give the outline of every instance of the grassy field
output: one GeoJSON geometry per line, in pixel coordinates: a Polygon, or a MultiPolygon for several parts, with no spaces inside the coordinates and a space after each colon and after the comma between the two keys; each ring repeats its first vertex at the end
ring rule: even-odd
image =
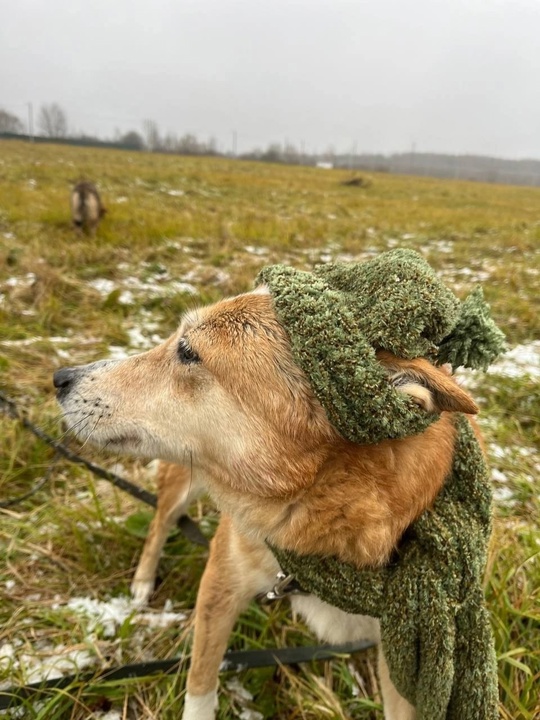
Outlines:
{"type": "MultiPolygon", "coordinates": [[[[57,367],[141,351],[170,334],[183,310],[250,288],[257,271],[265,264],[284,262],[308,269],[321,262],[366,259],[388,248],[409,247],[420,251],[461,298],[480,281],[495,318],[508,339],[509,354],[486,375],[470,373],[463,377],[481,406],[481,421],[490,454],[496,501],[494,539],[485,583],[499,659],[500,717],[510,720],[540,719],[540,486],[539,482],[540,356],[540,190],[372,174],[369,188],[344,187],[349,172],[45,145],[4,142],[0,144],[0,386],[26,410],[29,418],[57,436],[62,435],[50,376],[57,367]],[[75,236],[67,208],[70,185],[82,176],[97,181],[109,211],[95,238],[75,236]]],[[[151,514],[146,508],[80,468],[67,463],[13,421],[0,414],[0,502],[25,493],[45,477],[45,484],[26,500],[0,511],[0,688],[43,679],[54,665],[60,672],[188,654],[190,615],[207,553],[173,533],[162,558],[158,588],[147,611],[137,614],[125,598],[151,514]]],[[[349,659],[274,670],[255,670],[224,677],[219,718],[268,719],[382,719],[373,656],[369,653],[349,659]]],[[[178,718],[187,660],[177,677],[125,683],[75,685],[28,702],[16,717],[46,720],[178,718]]],[[[282,606],[263,607],[253,604],[238,624],[231,646],[237,649],[307,644],[314,639],[282,606]]],[[[114,466],[151,490],[151,473],[144,463],[102,455],[86,446],[80,452],[110,468],[114,466]]],[[[211,535],[218,518],[206,502],[192,508],[205,533],[211,535]]]]}

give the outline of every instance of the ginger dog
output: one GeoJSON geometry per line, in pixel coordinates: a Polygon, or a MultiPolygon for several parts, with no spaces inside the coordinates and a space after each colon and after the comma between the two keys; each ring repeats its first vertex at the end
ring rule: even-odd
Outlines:
{"type": "MultiPolygon", "coordinates": [[[[377,358],[388,370],[388,382],[413,397],[422,408],[443,410],[439,419],[420,435],[363,446],[343,439],[333,427],[300,368],[293,361],[289,341],[274,312],[271,296],[262,288],[186,314],[176,334],[151,351],[119,361],[105,361],[57,371],[54,378],[58,399],[78,436],[105,448],[146,457],[156,457],[188,467],[194,482],[206,488],[223,514],[214,539],[196,603],[193,649],[183,716],[184,720],[213,720],[217,701],[219,667],[236,618],[254,596],[272,589],[279,566],[265,542],[302,553],[331,555],[360,567],[385,564],[406,528],[433,502],[451,468],[455,436],[451,412],[477,413],[477,406],[446,372],[423,360],[404,361],[382,351],[377,358]]],[[[378,621],[364,616],[348,614],[312,596],[294,596],[291,603],[322,640],[334,643],[378,637],[378,621]]],[[[413,720],[416,711],[394,688],[381,650],[378,658],[386,720],[413,720]]],[[[134,583],[143,596],[155,571],[155,565],[137,573],[134,583]]],[[[173,488],[168,505],[170,518],[186,500],[184,490],[177,496],[173,488]]]]}

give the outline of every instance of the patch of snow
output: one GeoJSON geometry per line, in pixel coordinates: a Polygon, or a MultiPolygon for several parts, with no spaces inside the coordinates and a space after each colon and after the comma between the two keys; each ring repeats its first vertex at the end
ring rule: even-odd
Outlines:
{"type": "Polygon", "coordinates": [[[7,346],[23,347],[31,345],[38,342],[49,342],[53,344],[76,343],[80,345],[83,344],[85,345],[92,344],[99,342],[96,338],[83,338],[83,339],[54,336],[45,337],[41,336],[34,336],[34,337],[17,340],[1,340],[0,344],[7,346]]]}
{"type": "Polygon", "coordinates": [[[489,451],[490,455],[494,458],[502,458],[506,457],[507,453],[502,447],[492,442],[489,446],[489,451]]]}
{"type": "Polygon", "coordinates": [[[166,193],[170,196],[176,197],[180,197],[185,195],[185,191],[181,190],[167,190],[166,193]]]}
{"type": "Polygon", "coordinates": [[[10,669],[13,664],[15,660],[16,655],[16,651],[14,645],[6,642],[0,646],[0,670],[6,670],[10,669]]]}
{"type": "Polygon", "coordinates": [[[244,709],[238,716],[240,720],[264,720],[264,715],[259,712],[254,710],[248,709],[244,709]]]}
{"type": "Polygon", "coordinates": [[[117,203],[115,204],[122,204],[128,202],[128,198],[125,196],[119,196],[121,197],[116,198],[115,202],[117,203]]]}
{"type": "Polygon", "coordinates": [[[123,360],[130,356],[131,353],[128,350],[128,349],[122,346],[110,345],[108,351],[107,359],[112,360],[123,360]]]}
{"type": "Polygon", "coordinates": [[[249,701],[253,700],[253,695],[242,685],[237,677],[233,677],[230,681],[226,682],[226,686],[228,690],[235,694],[240,700],[249,701]]]}
{"type": "Polygon", "coordinates": [[[65,651],[61,645],[55,648],[56,653],[43,659],[39,656],[33,655],[26,653],[21,654],[19,661],[20,667],[26,669],[25,676],[27,684],[45,680],[59,678],[66,674],[77,672],[94,664],[96,660],[95,656],[91,655],[89,651],[85,649],[73,649],[65,651]]]}
{"type": "Polygon", "coordinates": [[[36,278],[36,274],[31,272],[26,274],[23,278],[19,277],[11,277],[6,280],[4,284],[9,287],[16,287],[21,286],[28,287],[35,282],[36,278]]]}
{"type": "Polygon", "coordinates": [[[98,291],[102,296],[108,296],[114,290],[116,286],[114,281],[104,278],[96,278],[96,279],[89,281],[88,285],[98,291]]]}
{"type": "Polygon", "coordinates": [[[23,651],[18,653],[14,644],[4,643],[0,648],[0,669],[9,671],[18,670],[23,672],[26,684],[44,680],[58,678],[69,672],[75,672],[94,664],[96,658],[85,648],[80,647],[72,648],[66,648],[62,645],[54,646],[48,644],[41,647],[33,654],[23,651]]]}
{"type": "Polygon", "coordinates": [[[465,266],[464,268],[455,269],[452,271],[454,275],[459,275],[466,276],[472,282],[483,282],[487,281],[490,277],[490,272],[483,270],[474,270],[465,266]]]}
{"type": "Polygon", "coordinates": [[[444,254],[451,254],[454,250],[454,244],[452,241],[444,240],[439,240],[437,241],[431,241],[429,244],[422,247],[422,250],[426,251],[435,250],[444,254]]]}
{"type": "Polygon", "coordinates": [[[534,378],[540,378],[540,341],[533,341],[527,344],[520,344],[508,351],[488,369],[488,373],[512,378],[516,378],[528,375],[534,378]]]}
{"type": "Polygon", "coordinates": [[[8,240],[16,239],[15,238],[15,234],[12,232],[4,232],[3,235],[4,238],[8,240]]]}
{"type": "Polygon", "coordinates": [[[515,504],[515,499],[512,491],[509,487],[505,486],[498,486],[493,488],[493,497],[495,502],[509,506],[515,504]]]}
{"type": "Polygon", "coordinates": [[[128,329],[127,333],[129,337],[131,347],[139,349],[150,349],[163,340],[161,337],[154,333],[151,337],[145,336],[138,327],[128,329]]]}
{"type": "Polygon", "coordinates": [[[165,278],[162,273],[157,278],[144,281],[132,276],[125,279],[124,283],[126,287],[136,291],[146,291],[149,296],[169,296],[176,293],[198,294],[196,288],[191,284],[173,280],[173,281],[164,282],[165,278]]]}
{"type": "Polygon", "coordinates": [[[133,293],[129,290],[125,290],[120,293],[120,294],[118,298],[118,303],[126,305],[131,305],[133,304],[135,299],[133,293]]]}
{"type": "Polygon", "coordinates": [[[244,246],[244,250],[250,254],[252,254],[258,256],[263,256],[268,254],[269,253],[269,249],[265,247],[258,247],[250,245],[246,246],[244,246]]]}
{"type": "Polygon", "coordinates": [[[104,637],[114,637],[119,626],[129,619],[133,625],[142,625],[153,628],[162,628],[186,620],[186,616],[182,613],[166,612],[153,612],[149,611],[141,612],[135,601],[130,597],[123,596],[121,597],[114,597],[107,601],[102,601],[91,598],[83,597],[71,598],[66,605],[57,607],[65,608],[73,611],[77,614],[88,618],[87,632],[91,633],[100,627],[104,637]]]}
{"type": "Polygon", "coordinates": [[[512,378],[528,377],[536,379],[540,377],[540,341],[533,341],[529,343],[518,345],[510,349],[491,365],[486,372],[464,368],[459,368],[456,374],[459,384],[466,388],[474,389],[478,384],[478,380],[485,374],[496,376],[512,378]]]}

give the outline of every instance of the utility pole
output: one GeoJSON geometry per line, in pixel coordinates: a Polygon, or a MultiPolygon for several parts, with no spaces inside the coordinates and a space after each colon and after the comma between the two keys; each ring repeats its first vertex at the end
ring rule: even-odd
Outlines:
{"type": "Polygon", "coordinates": [[[33,119],[33,106],[32,102],[27,102],[28,110],[28,133],[30,142],[34,142],[33,119]]]}

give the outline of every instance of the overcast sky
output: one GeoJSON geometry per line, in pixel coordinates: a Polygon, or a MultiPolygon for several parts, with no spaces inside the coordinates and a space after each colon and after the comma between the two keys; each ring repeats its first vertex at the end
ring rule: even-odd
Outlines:
{"type": "Polygon", "coordinates": [[[308,151],[325,151],[331,144],[337,151],[400,152],[408,150],[487,154],[505,157],[540,157],[540,0],[178,0],[5,0],[0,15],[0,107],[27,119],[27,102],[33,102],[35,116],[42,103],[57,102],[65,109],[70,129],[112,137],[114,131],[141,130],[144,118],[155,119],[161,132],[195,132],[202,140],[214,135],[222,150],[231,150],[233,131],[237,132],[239,151],[287,140],[308,151]]]}

